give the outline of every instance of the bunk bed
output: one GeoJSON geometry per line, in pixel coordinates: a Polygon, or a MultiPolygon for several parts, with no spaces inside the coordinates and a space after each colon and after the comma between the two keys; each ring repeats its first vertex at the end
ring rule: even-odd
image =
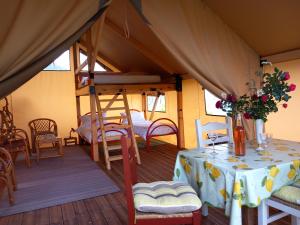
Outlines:
{"type": "MultiPolygon", "coordinates": [[[[160,118],[153,121],[151,120],[147,120],[145,117],[144,113],[139,110],[135,109],[130,109],[131,112],[130,112],[132,120],[133,128],[134,133],[146,141],[146,148],[149,152],[150,148],[150,142],[151,138],[156,137],[171,135],[176,135],[177,142],[177,146],[179,146],[178,131],[177,124],[176,126],[175,122],[170,119],[166,118],[160,118]]],[[[126,119],[121,122],[124,123],[128,123],[126,119]]],[[[154,107],[151,111],[155,111],[154,107]]]]}
{"type": "MultiPolygon", "coordinates": [[[[166,75],[168,76],[154,74],[113,72],[109,71],[101,72],[89,72],[81,71],[86,62],[80,65],[78,57],[79,51],[75,45],[73,48],[74,54],[76,98],[77,117],[78,127],[77,131],[80,137],[91,144],[91,155],[94,161],[99,161],[98,143],[103,144],[106,165],[107,169],[111,169],[111,161],[122,159],[122,155],[110,155],[110,152],[121,148],[120,144],[111,146],[106,143],[112,139],[116,139],[120,140],[121,135],[126,135],[131,138],[135,148],[137,162],[141,164],[139,152],[136,142],[129,106],[127,98],[127,94],[142,94],[142,111],[146,114],[146,94],[156,95],[170,91],[177,91],[178,128],[174,126],[174,132],[178,137],[178,148],[184,148],[183,131],[182,98],[182,80],[180,76],[166,75]],[[81,119],[80,96],[90,96],[90,127],[82,129],[81,119]],[[113,112],[124,112],[124,115],[112,116],[106,116],[113,112]],[[126,124],[117,123],[125,119],[129,122],[126,124]],[[124,103],[121,107],[119,103],[124,103]],[[99,124],[96,123],[98,118],[99,124]],[[116,101],[119,104],[116,106],[116,101]]],[[[147,137],[153,137],[156,133],[150,132],[147,137]]]]}

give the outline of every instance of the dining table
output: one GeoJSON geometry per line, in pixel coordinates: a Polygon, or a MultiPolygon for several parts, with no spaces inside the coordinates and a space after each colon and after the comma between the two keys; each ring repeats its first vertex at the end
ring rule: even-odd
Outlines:
{"type": "Polygon", "coordinates": [[[234,153],[234,146],[227,144],[216,145],[215,149],[218,154],[212,154],[212,147],[199,148],[188,150],[179,151],[175,162],[173,181],[181,181],[189,184],[195,189],[203,204],[213,207],[224,208],[226,215],[230,217],[230,225],[242,225],[242,206],[246,206],[250,208],[259,207],[261,203],[270,197],[272,193],[278,190],[282,187],[293,183],[300,178],[300,142],[274,139],[261,151],[256,151],[256,143],[246,142],[246,155],[237,157],[234,153]]]}

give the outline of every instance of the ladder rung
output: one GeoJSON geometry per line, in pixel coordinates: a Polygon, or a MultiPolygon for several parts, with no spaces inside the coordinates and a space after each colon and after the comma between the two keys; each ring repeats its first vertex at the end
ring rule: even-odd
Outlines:
{"type": "Polygon", "coordinates": [[[113,141],[120,140],[121,139],[121,135],[117,135],[113,136],[106,136],[105,139],[107,141],[113,141]]]}
{"type": "Polygon", "coordinates": [[[118,150],[122,148],[121,145],[109,145],[111,146],[107,146],[108,151],[113,150],[118,150]]]}
{"type": "Polygon", "coordinates": [[[110,117],[102,117],[103,120],[110,120],[123,119],[128,117],[126,116],[112,116],[110,117]]]}
{"type": "MultiPolygon", "coordinates": [[[[99,99],[100,102],[109,102],[113,100],[111,99],[99,99]]],[[[116,99],[114,100],[112,101],[124,101],[124,99],[116,99]]]]}
{"type": "Polygon", "coordinates": [[[105,111],[109,111],[120,110],[124,110],[127,108],[123,107],[112,107],[114,108],[109,108],[105,111]]]}
{"type": "Polygon", "coordinates": [[[114,155],[116,156],[111,156],[109,157],[109,161],[112,161],[119,160],[123,159],[122,155],[114,155]]]}
{"type": "Polygon", "coordinates": [[[120,129],[124,129],[132,127],[131,126],[127,124],[122,124],[118,125],[110,125],[104,126],[104,130],[106,131],[120,129]]]}

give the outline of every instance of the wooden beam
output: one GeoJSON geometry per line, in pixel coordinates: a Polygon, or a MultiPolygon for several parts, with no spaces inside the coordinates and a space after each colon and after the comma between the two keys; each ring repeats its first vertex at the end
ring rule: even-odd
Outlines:
{"type": "Polygon", "coordinates": [[[144,113],[144,117],[147,121],[147,109],[146,100],[147,96],[146,93],[142,93],[142,110],[144,113]]]}
{"type": "Polygon", "coordinates": [[[266,60],[272,62],[273,64],[276,63],[284,62],[293,60],[298,59],[300,59],[300,49],[297,49],[293,50],[281,53],[275,54],[268,56],[262,57],[263,60],[266,60]]]}
{"type": "Polygon", "coordinates": [[[153,119],[155,112],[158,101],[160,94],[161,93],[158,93],[155,99],[154,103],[150,116],[149,120],[151,121],[153,119]]]}
{"type": "Polygon", "coordinates": [[[176,78],[176,82],[177,100],[177,108],[178,124],[177,148],[181,149],[185,148],[184,131],[184,127],[183,108],[183,104],[182,85],[182,78],[179,76],[177,76],[176,78]]]}
{"type": "Polygon", "coordinates": [[[88,65],[88,63],[87,59],[75,70],[75,74],[79,74],[82,69],[87,65],[88,65]]]}
{"type": "MultiPolygon", "coordinates": [[[[99,62],[106,66],[110,69],[115,72],[119,72],[121,67],[116,63],[112,60],[98,51],[96,57],[99,62]]],[[[79,43],[79,48],[85,51],[87,51],[87,48],[84,46],[88,45],[85,43],[87,42],[81,41],[80,45],[79,43]]]]}
{"type": "Polygon", "coordinates": [[[124,31],[113,22],[110,19],[106,18],[105,20],[105,24],[107,24],[109,28],[117,34],[122,38],[129,42],[131,45],[139,51],[146,57],[166,71],[171,74],[175,72],[172,68],[165,63],[162,58],[161,58],[150,50],[151,49],[147,49],[142,43],[135,39],[131,36],[127,39],[124,35],[124,31]]]}

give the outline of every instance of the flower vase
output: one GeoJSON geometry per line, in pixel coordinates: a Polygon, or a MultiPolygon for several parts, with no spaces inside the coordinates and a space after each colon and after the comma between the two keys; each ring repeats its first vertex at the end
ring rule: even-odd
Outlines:
{"type": "Polygon", "coordinates": [[[259,119],[255,120],[256,135],[256,139],[258,146],[256,150],[259,151],[263,150],[262,145],[263,141],[262,137],[264,125],[264,121],[262,119],[259,119]]]}

